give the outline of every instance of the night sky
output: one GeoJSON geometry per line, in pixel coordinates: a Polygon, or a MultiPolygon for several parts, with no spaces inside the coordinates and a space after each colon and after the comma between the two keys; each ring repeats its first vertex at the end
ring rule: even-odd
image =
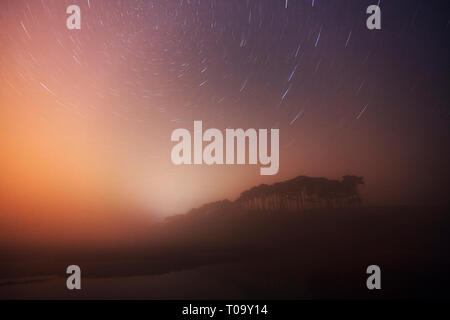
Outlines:
{"type": "Polygon", "coordinates": [[[378,1],[332,0],[213,0],[143,1],[87,0],[83,1],[35,0],[1,1],[0,8],[0,81],[1,171],[2,207],[28,209],[56,208],[59,215],[66,211],[111,206],[164,215],[182,212],[206,202],[226,198],[234,199],[246,188],[262,183],[270,183],[303,175],[338,178],[346,174],[363,175],[367,181],[362,191],[366,204],[432,204],[448,202],[449,166],[449,67],[450,13],[448,1],[380,1],[382,30],[368,30],[366,8],[378,1]],[[274,176],[259,176],[259,166],[174,166],[170,159],[170,133],[177,128],[193,129],[193,120],[202,120],[204,128],[280,128],[280,172],[274,176]],[[82,19],[81,30],[67,30],[65,8],[71,4],[80,5],[82,19]]]}

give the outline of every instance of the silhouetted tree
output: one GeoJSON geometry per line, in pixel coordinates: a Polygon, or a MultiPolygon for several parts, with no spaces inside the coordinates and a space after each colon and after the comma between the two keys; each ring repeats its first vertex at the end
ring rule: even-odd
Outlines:
{"type": "Polygon", "coordinates": [[[360,184],[364,184],[364,179],[365,178],[356,176],[350,175],[346,175],[342,177],[342,182],[347,193],[348,193],[349,201],[349,205],[361,205],[362,201],[358,191],[358,185],[360,184]]]}
{"type": "Polygon", "coordinates": [[[236,202],[249,209],[266,211],[289,210],[302,211],[305,207],[306,203],[311,203],[312,206],[323,206],[330,207],[347,205],[361,205],[362,201],[358,191],[358,185],[364,184],[364,178],[359,176],[346,175],[340,180],[331,180],[321,177],[319,178],[315,177],[299,176],[293,179],[271,185],[263,184],[242,192],[239,198],[236,202]]]}

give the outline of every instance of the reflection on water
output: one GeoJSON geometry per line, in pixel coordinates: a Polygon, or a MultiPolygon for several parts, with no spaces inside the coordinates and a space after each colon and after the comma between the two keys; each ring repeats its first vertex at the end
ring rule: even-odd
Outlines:
{"type": "Polygon", "coordinates": [[[39,283],[43,282],[50,281],[56,277],[57,276],[45,276],[41,277],[27,277],[8,279],[1,279],[0,282],[0,287],[5,286],[19,285],[22,284],[39,283]]]}
{"type": "Polygon", "coordinates": [[[82,290],[69,291],[66,287],[66,278],[58,276],[26,278],[2,280],[0,284],[0,299],[120,299],[198,299],[202,298],[219,299],[232,296],[241,299],[237,290],[224,279],[220,279],[220,274],[227,265],[197,268],[193,270],[167,273],[162,275],[155,275],[131,277],[101,278],[92,278],[82,279],[82,290]]]}

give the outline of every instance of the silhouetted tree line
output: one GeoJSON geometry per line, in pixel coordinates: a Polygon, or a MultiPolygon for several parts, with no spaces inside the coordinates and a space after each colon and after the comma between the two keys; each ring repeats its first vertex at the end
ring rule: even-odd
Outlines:
{"type": "Polygon", "coordinates": [[[201,213],[205,214],[212,213],[227,213],[243,207],[251,210],[268,211],[299,211],[307,208],[322,207],[340,207],[359,206],[363,203],[358,190],[358,185],[364,184],[364,178],[351,175],[342,176],[342,180],[332,180],[325,178],[320,178],[303,176],[299,176],[293,179],[282,182],[275,183],[271,185],[263,184],[254,187],[241,193],[240,197],[235,201],[224,200],[208,203],[198,208],[190,210],[187,214],[192,214],[201,213]]]}
{"type": "Polygon", "coordinates": [[[364,184],[364,178],[359,176],[346,175],[340,180],[332,180],[325,178],[319,178],[303,176],[299,176],[290,180],[269,185],[263,184],[252,188],[241,193],[240,197],[235,201],[239,204],[249,209],[268,211],[289,210],[301,210],[307,207],[331,207],[360,206],[362,202],[358,189],[358,184],[364,184]]]}

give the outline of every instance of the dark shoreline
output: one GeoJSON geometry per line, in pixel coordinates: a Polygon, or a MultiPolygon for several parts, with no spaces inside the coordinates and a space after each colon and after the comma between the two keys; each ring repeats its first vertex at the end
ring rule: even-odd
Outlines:
{"type": "MultiPolygon", "coordinates": [[[[164,276],[170,273],[210,270],[217,277],[215,270],[223,270],[223,281],[237,286],[240,295],[251,298],[366,298],[368,293],[365,287],[365,268],[372,264],[380,265],[383,275],[383,297],[396,298],[421,297],[448,297],[450,261],[450,218],[446,207],[372,207],[368,208],[316,209],[301,214],[250,212],[244,211],[224,213],[219,212],[190,214],[176,217],[168,222],[145,243],[114,250],[110,248],[90,250],[38,250],[42,255],[25,255],[2,259],[0,279],[55,275],[65,279],[65,269],[68,265],[77,263],[82,268],[83,276],[90,279],[164,276]]],[[[208,282],[211,276],[206,271],[203,281],[208,282]]],[[[0,286],[0,291],[7,290],[8,286],[0,286]]]]}

